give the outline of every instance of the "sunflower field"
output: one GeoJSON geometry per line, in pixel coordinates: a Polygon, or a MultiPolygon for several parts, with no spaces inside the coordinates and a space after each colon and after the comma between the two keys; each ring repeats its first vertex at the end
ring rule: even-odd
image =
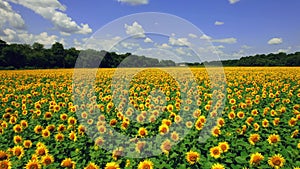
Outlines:
{"type": "MultiPolygon", "coordinates": [[[[52,169],[60,168],[85,169],[123,169],[184,168],[223,169],[227,168],[240,169],[257,168],[264,169],[273,168],[300,169],[300,68],[276,67],[225,67],[224,71],[226,76],[226,81],[217,85],[218,80],[212,80],[205,68],[189,68],[193,75],[193,79],[183,76],[179,77],[180,83],[168,73],[158,68],[149,68],[134,74],[127,86],[125,82],[114,80],[116,69],[99,69],[95,78],[91,81],[77,79],[78,83],[74,84],[74,69],[28,70],[0,71],[0,169],[39,169],[43,168],[52,169]]],[[[122,75],[126,76],[127,68],[120,68],[122,75]]],[[[172,71],[182,72],[180,68],[168,68],[172,71]]]]}

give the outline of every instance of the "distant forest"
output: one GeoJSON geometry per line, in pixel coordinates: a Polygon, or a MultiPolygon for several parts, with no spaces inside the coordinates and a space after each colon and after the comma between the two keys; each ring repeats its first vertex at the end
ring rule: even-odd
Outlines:
{"type": "Polygon", "coordinates": [[[160,60],[143,56],[132,55],[131,53],[122,54],[118,54],[114,52],[98,51],[90,49],[84,50],[78,50],[74,48],[64,49],[63,44],[57,42],[52,45],[50,49],[45,48],[42,44],[36,42],[32,45],[24,44],[8,44],[4,41],[0,39],[0,69],[33,69],[56,68],[74,68],[76,63],[77,67],[93,68],[98,67],[104,68],[127,67],[157,67],[176,66],[175,62],[170,60],[160,60]],[[78,58],[79,54],[81,56],[78,58]]]}
{"type": "MultiPolygon", "coordinates": [[[[143,56],[132,55],[131,53],[122,54],[118,54],[114,52],[98,51],[90,49],[84,50],[78,50],[74,48],[65,49],[62,43],[56,42],[50,48],[46,48],[41,44],[36,42],[32,45],[24,44],[8,44],[4,41],[0,39],[0,69],[33,69],[56,68],[74,68],[76,61],[81,64],[76,64],[77,67],[93,67],[91,68],[99,67],[104,68],[127,67],[161,67],[181,65],[182,64],[177,64],[173,61],[169,60],[160,60],[143,56]],[[84,57],[78,58],[79,54],[84,57]]],[[[252,56],[243,57],[236,60],[226,60],[222,61],[223,66],[300,66],[300,52],[299,52],[289,54],[283,53],[272,54],[274,53],[267,54],[263,54],[252,56]]],[[[184,63],[190,66],[216,65],[219,62],[211,61],[213,62],[195,63],[184,63]]]]}
{"type": "MultiPolygon", "coordinates": [[[[288,54],[282,52],[276,54],[272,53],[265,55],[267,54],[258,54],[254,56],[250,56],[239,58],[241,59],[233,60],[223,60],[222,62],[223,66],[300,66],[300,52],[299,52],[288,54]]],[[[215,61],[210,61],[212,62],[196,63],[188,63],[188,65],[193,66],[204,65],[220,65],[215,61]]]]}

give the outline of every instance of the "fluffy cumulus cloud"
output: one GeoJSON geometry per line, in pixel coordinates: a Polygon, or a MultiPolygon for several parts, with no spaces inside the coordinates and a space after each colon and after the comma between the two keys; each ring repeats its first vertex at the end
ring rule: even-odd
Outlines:
{"type": "Polygon", "coordinates": [[[187,35],[191,38],[197,38],[198,36],[194,34],[191,33],[187,35]]]}
{"type": "Polygon", "coordinates": [[[147,43],[152,43],[154,41],[148,37],[144,39],[144,42],[147,43]]]}
{"type": "Polygon", "coordinates": [[[13,10],[10,4],[6,1],[1,0],[0,3],[0,29],[4,27],[7,23],[8,24],[14,28],[19,29],[24,29],[25,27],[25,23],[22,17],[18,13],[13,10]]]}
{"type": "Polygon", "coordinates": [[[291,53],[292,47],[289,47],[285,49],[280,49],[275,52],[276,53],[282,53],[280,52],[287,53],[291,53]]]}
{"type": "Polygon", "coordinates": [[[240,1],[241,0],[229,0],[230,5],[231,4],[234,4],[240,1]]]}
{"type": "Polygon", "coordinates": [[[143,28],[139,23],[135,21],[132,25],[129,25],[125,24],[125,30],[127,35],[134,36],[140,38],[144,38],[145,36],[144,32],[145,34],[145,32],[143,28]]]}
{"type": "Polygon", "coordinates": [[[212,37],[209,36],[205,34],[203,34],[200,38],[200,39],[205,40],[212,40],[212,37]]]}
{"type": "Polygon", "coordinates": [[[119,36],[114,36],[116,37],[112,37],[104,39],[100,39],[96,37],[92,37],[88,39],[83,40],[83,41],[85,44],[84,48],[86,49],[90,49],[101,50],[111,51],[115,49],[114,46],[117,45],[118,45],[118,43],[122,38],[119,36]]]}
{"type": "Polygon", "coordinates": [[[116,0],[121,3],[125,3],[131,5],[145,5],[149,3],[149,0],[116,0]]]}
{"type": "Polygon", "coordinates": [[[43,32],[37,35],[28,33],[25,31],[20,31],[16,32],[15,30],[9,29],[4,29],[3,31],[4,35],[0,37],[5,41],[12,43],[21,43],[32,44],[35,42],[37,42],[43,44],[47,47],[51,46],[54,43],[58,41],[65,45],[64,39],[57,39],[59,38],[55,35],[48,35],[48,33],[47,32],[43,32]]]}
{"type": "Polygon", "coordinates": [[[214,23],[217,27],[218,26],[225,24],[223,23],[225,22],[217,21],[214,23]]]}
{"type": "Polygon", "coordinates": [[[57,0],[42,0],[44,1],[38,0],[10,0],[8,1],[25,7],[32,10],[36,13],[40,15],[44,18],[51,21],[55,27],[56,28],[64,35],[75,34],[87,34],[92,32],[92,30],[89,26],[88,24],[78,24],[70,17],[67,14],[63,13],[66,9],[67,8],[63,5],[57,0]]]}
{"type": "Polygon", "coordinates": [[[273,38],[269,40],[268,43],[270,45],[277,45],[282,43],[283,42],[282,38],[273,38]]]}
{"type": "Polygon", "coordinates": [[[191,44],[188,40],[187,38],[180,38],[176,39],[176,38],[171,36],[170,38],[169,36],[169,44],[173,45],[174,46],[190,46],[191,44]]]}
{"type": "Polygon", "coordinates": [[[237,43],[237,39],[235,38],[226,38],[222,39],[213,39],[212,42],[221,43],[232,44],[237,43]]]}

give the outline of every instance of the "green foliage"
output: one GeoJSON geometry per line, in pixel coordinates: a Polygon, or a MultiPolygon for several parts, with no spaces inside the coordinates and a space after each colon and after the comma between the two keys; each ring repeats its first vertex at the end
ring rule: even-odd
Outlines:
{"type": "Polygon", "coordinates": [[[148,58],[144,56],[137,56],[130,53],[122,54],[118,54],[114,52],[101,51],[91,50],[93,49],[81,50],[81,51],[74,48],[64,49],[63,44],[57,42],[52,45],[50,49],[46,49],[42,44],[36,42],[32,45],[22,44],[8,44],[4,41],[0,39],[0,69],[19,69],[52,68],[65,68],[84,67],[88,67],[93,68],[98,67],[105,68],[128,67],[154,67],[175,66],[174,62],[170,60],[163,60],[159,61],[158,59],[148,58]],[[78,57],[80,60],[77,61],[78,57]]]}

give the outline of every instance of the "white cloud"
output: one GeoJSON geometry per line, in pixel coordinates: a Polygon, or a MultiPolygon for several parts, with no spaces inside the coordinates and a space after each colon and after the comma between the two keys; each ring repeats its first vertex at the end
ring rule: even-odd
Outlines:
{"type": "Polygon", "coordinates": [[[151,39],[147,37],[147,38],[144,39],[144,42],[147,43],[152,43],[153,42],[152,39],[151,39]]]}
{"type": "Polygon", "coordinates": [[[190,46],[191,44],[188,40],[187,38],[180,38],[176,39],[175,37],[169,37],[169,43],[174,46],[190,46]]]}
{"type": "Polygon", "coordinates": [[[230,5],[231,4],[234,4],[240,1],[241,0],[229,0],[230,5]]]}
{"type": "Polygon", "coordinates": [[[144,34],[145,32],[142,26],[135,21],[131,26],[126,24],[125,24],[124,28],[125,27],[126,34],[140,38],[144,38],[145,36],[144,34]]]}
{"type": "Polygon", "coordinates": [[[9,0],[9,1],[23,6],[32,10],[36,13],[40,15],[44,18],[51,21],[55,27],[56,28],[63,34],[73,34],[71,33],[80,34],[87,34],[92,32],[92,30],[89,26],[88,24],[84,24],[82,23],[79,25],[68,16],[68,15],[62,12],[66,10],[66,7],[63,5],[57,0],[42,0],[44,1],[38,0],[9,0]]]}
{"type": "Polygon", "coordinates": [[[135,49],[141,46],[137,43],[127,42],[122,42],[116,47],[119,51],[121,48],[125,50],[130,50],[135,49]]]}
{"type": "Polygon", "coordinates": [[[23,19],[19,14],[14,11],[8,2],[0,0],[0,28],[2,28],[7,24],[11,25],[13,28],[20,29],[24,29],[25,27],[25,23],[23,19]]]}
{"type": "Polygon", "coordinates": [[[188,36],[191,38],[197,38],[197,35],[190,33],[188,36]]]}
{"type": "Polygon", "coordinates": [[[149,0],[117,0],[118,2],[125,3],[131,5],[145,5],[149,3],[149,0]]]}
{"type": "Polygon", "coordinates": [[[217,27],[218,26],[225,24],[223,23],[225,22],[217,21],[214,23],[217,27]]]}
{"type": "MultiPolygon", "coordinates": [[[[20,31],[16,32],[15,30],[9,29],[5,29],[4,31],[3,29],[4,35],[5,36],[1,36],[1,39],[10,43],[21,43],[32,44],[35,42],[37,42],[43,44],[47,47],[51,46],[54,43],[58,41],[58,38],[56,35],[48,35],[48,33],[47,32],[43,32],[39,34],[31,34],[27,32],[23,31],[20,31]]],[[[61,43],[64,45],[66,45],[65,41],[61,38],[59,41],[61,43]]]]}
{"type": "Polygon", "coordinates": [[[253,47],[246,45],[241,46],[242,49],[251,49],[253,47]]]}
{"type": "Polygon", "coordinates": [[[226,38],[222,39],[213,39],[212,42],[221,43],[233,44],[237,42],[237,39],[235,38],[226,38]]]}
{"type": "Polygon", "coordinates": [[[269,40],[268,43],[270,45],[274,45],[281,44],[283,42],[282,38],[273,38],[269,40]]]}
{"type": "Polygon", "coordinates": [[[200,39],[207,40],[212,40],[212,37],[209,36],[205,34],[203,34],[200,38],[200,39]]]}
{"type": "Polygon", "coordinates": [[[117,44],[115,43],[118,43],[122,38],[119,36],[115,36],[115,37],[103,39],[95,38],[97,37],[92,37],[88,39],[83,39],[83,40],[86,44],[87,45],[83,48],[87,49],[104,50],[108,51],[113,49],[112,48],[117,44]]]}
{"type": "Polygon", "coordinates": [[[171,46],[166,43],[160,44],[162,45],[155,43],[154,46],[161,49],[168,49],[173,48],[171,46]]]}
{"type": "Polygon", "coordinates": [[[285,49],[281,49],[277,50],[276,54],[277,53],[282,53],[280,52],[287,53],[291,53],[291,51],[292,47],[289,47],[285,49]]]}

